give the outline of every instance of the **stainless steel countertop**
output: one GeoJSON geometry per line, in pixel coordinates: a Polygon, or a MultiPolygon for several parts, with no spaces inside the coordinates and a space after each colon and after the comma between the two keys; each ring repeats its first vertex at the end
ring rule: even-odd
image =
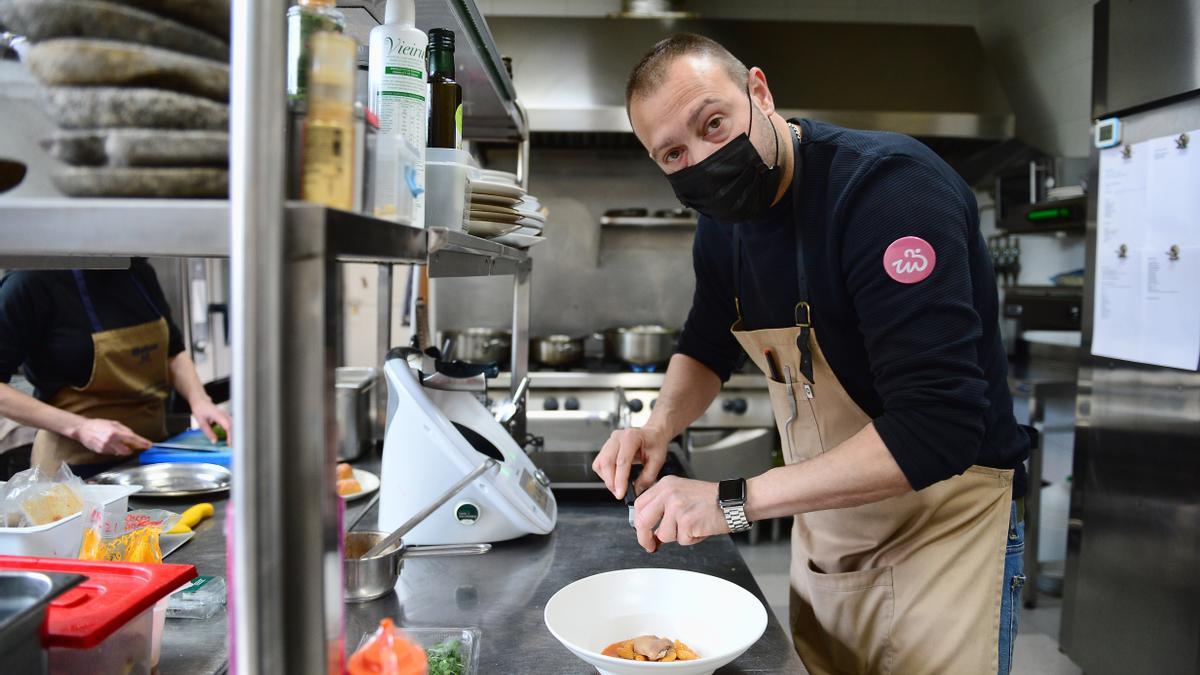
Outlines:
{"type": "MultiPolygon", "coordinates": [[[[201,673],[225,673],[228,665],[228,642],[226,612],[222,611],[210,619],[166,619],[165,627],[157,672],[163,675],[201,673]]],[[[214,515],[199,524],[192,538],[163,562],[196,565],[198,575],[226,577],[226,540],[224,534],[224,523],[228,501],[225,496],[214,497],[210,495],[183,499],[129,499],[130,509],[144,509],[159,508],[181,512],[193,504],[207,501],[213,504],[214,515]]]]}
{"type": "MultiPolygon", "coordinates": [[[[407,560],[395,594],[364,604],[347,604],[345,617],[347,650],[355,649],[364,633],[374,630],[383,617],[393,617],[403,626],[478,627],[481,631],[481,673],[583,673],[594,672],[558,642],[545,628],[541,614],[549,597],[570,582],[599,572],[632,567],[659,567],[687,569],[715,575],[741,585],[762,599],[763,595],[729,536],[716,537],[689,548],[669,545],[656,554],[643,553],[627,523],[625,506],[615,503],[559,503],[559,521],[554,533],[495,544],[492,551],[482,556],[407,560]]],[[[227,670],[228,650],[225,613],[208,620],[167,620],[158,672],[167,675],[175,673],[222,673],[227,670]]],[[[768,626],[762,638],[746,654],[717,673],[806,673],[776,617],[768,610],[768,626]]],[[[166,562],[195,564],[200,574],[225,576],[225,540],[223,530],[227,499],[213,500],[215,515],[198,526],[195,537],[168,558],[166,562]]],[[[378,507],[366,499],[350,503],[345,519],[349,523],[363,516],[356,529],[374,528],[378,507]]],[[[157,507],[181,510],[198,500],[131,500],[131,508],[157,507]]],[[[355,464],[370,471],[378,471],[378,460],[355,464]]]]}

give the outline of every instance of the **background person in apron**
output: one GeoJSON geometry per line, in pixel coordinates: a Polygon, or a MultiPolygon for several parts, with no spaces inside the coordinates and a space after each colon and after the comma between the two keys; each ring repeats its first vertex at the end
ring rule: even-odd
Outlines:
{"type": "Polygon", "coordinates": [[[0,415],[39,429],[33,447],[31,462],[51,473],[64,461],[79,475],[89,476],[166,437],[164,402],[172,386],[189,402],[192,414],[213,441],[212,423],[231,431],[230,417],[209,398],[184,347],[180,331],[171,324],[163,292],[151,267],[144,259],[134,259],[129,270],[105,271],[27,271],[10,273],[0,280],[0,382],[7,383],[19,367],[35,388],[34,398],[0,383],[0,415]]]}
{"type": "Polygon", "coordinates": [[[853,131],[810,120],[783,121],[776,112],[764,72],[747,68],[715,42],[698,36],[676,35],[661,42],[635,67],[626,92],[632,128],[683,203],[702,213],[695,239],[696,296],[652,416],[644,428],[615,432],[593,465],[618,499],[625,494],[631,463],[645,464],[637,485],[637,538],[648,552],[672,540],[687,546],[712,535],[743,531],[755,520],[793,515],[790,619],[796,650],[813,673],[1008,673],[1021,581],[1023,467],[1030,441],[1014,420],[998,323],[998,298],[973,195],[957,174],[918,141],[895,134],[853,131]],[[758,476],[732,476],[718,484],[670,477],[654,482],[665,459],[667,442],[704,412],[745,354],[766,374],[787,464],[758,476]]]}

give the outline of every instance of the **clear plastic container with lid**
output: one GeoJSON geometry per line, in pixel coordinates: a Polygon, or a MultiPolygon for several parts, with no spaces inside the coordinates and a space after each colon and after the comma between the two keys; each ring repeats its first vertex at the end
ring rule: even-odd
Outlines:
{"type": "Polygon", "coordinates": [[[52,601],[46,614],[45,635],[51,674],[150,672],[157,654],[154,645],[154,607],[175,589],[197,575],[193,565],[139,564],[24,557],[0,557],[0,570],[19,570],[83,574],[88,579],[52,601]]]}

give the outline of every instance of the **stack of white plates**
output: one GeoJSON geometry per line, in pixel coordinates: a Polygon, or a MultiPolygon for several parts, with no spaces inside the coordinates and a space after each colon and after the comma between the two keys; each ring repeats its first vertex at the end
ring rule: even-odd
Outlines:
{"type": "Polygon", "coordinates": [[[529,195],[517,184],[515,175],[508,172],[489,170],[479,170],[478,175],[472,177],[470,207],[467,222],[468,234],[492,239],[503,244],[520,248],[527,248],[541,242],[546,216],[537,198],[529,195]]]}

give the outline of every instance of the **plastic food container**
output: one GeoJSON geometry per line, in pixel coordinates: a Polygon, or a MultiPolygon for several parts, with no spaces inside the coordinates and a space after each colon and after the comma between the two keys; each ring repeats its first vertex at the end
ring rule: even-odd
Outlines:
{"type": "MultiPolygon", "coordinates": [[[[455,639],[459,641],[459,655],[463,664],[463,675],[473,675],[479,672],[480,646],[481,631],[474,627],[422,627],[400,626],[399,628],[408,639],[418,644],[427,651],[436,646],[444,643],[448,640],[455,639]]],[[[363,634],[355,651],[359,650],[374,635],[377,627],[363,634]]]]}
{"type": "MultiPolygon", "coordinates": [[[[0,555],[73,558],[77,556],[85,524],[82,514],[76,514],[42,526],[21,527],[0,527],[0,555]]],[[[128,511],[128,497],[140,490],[141,486],[95,485],[86,484],[79,488],[81,498],[84,502],[103,503],[106,515],[118,517],[128,511]]]]}
{"type": "Polygon", "coordinates": [[[117,563],[46,558],[0,556],[0,570],[19,570],[83,574],[88,579],[52,601],[47,612],[45,631],[51,673],[124,673],[147,672],[153,667],[157,650],[154,645],[155,606],[177,588],[197,575],[193,565],[117,563]]]}

